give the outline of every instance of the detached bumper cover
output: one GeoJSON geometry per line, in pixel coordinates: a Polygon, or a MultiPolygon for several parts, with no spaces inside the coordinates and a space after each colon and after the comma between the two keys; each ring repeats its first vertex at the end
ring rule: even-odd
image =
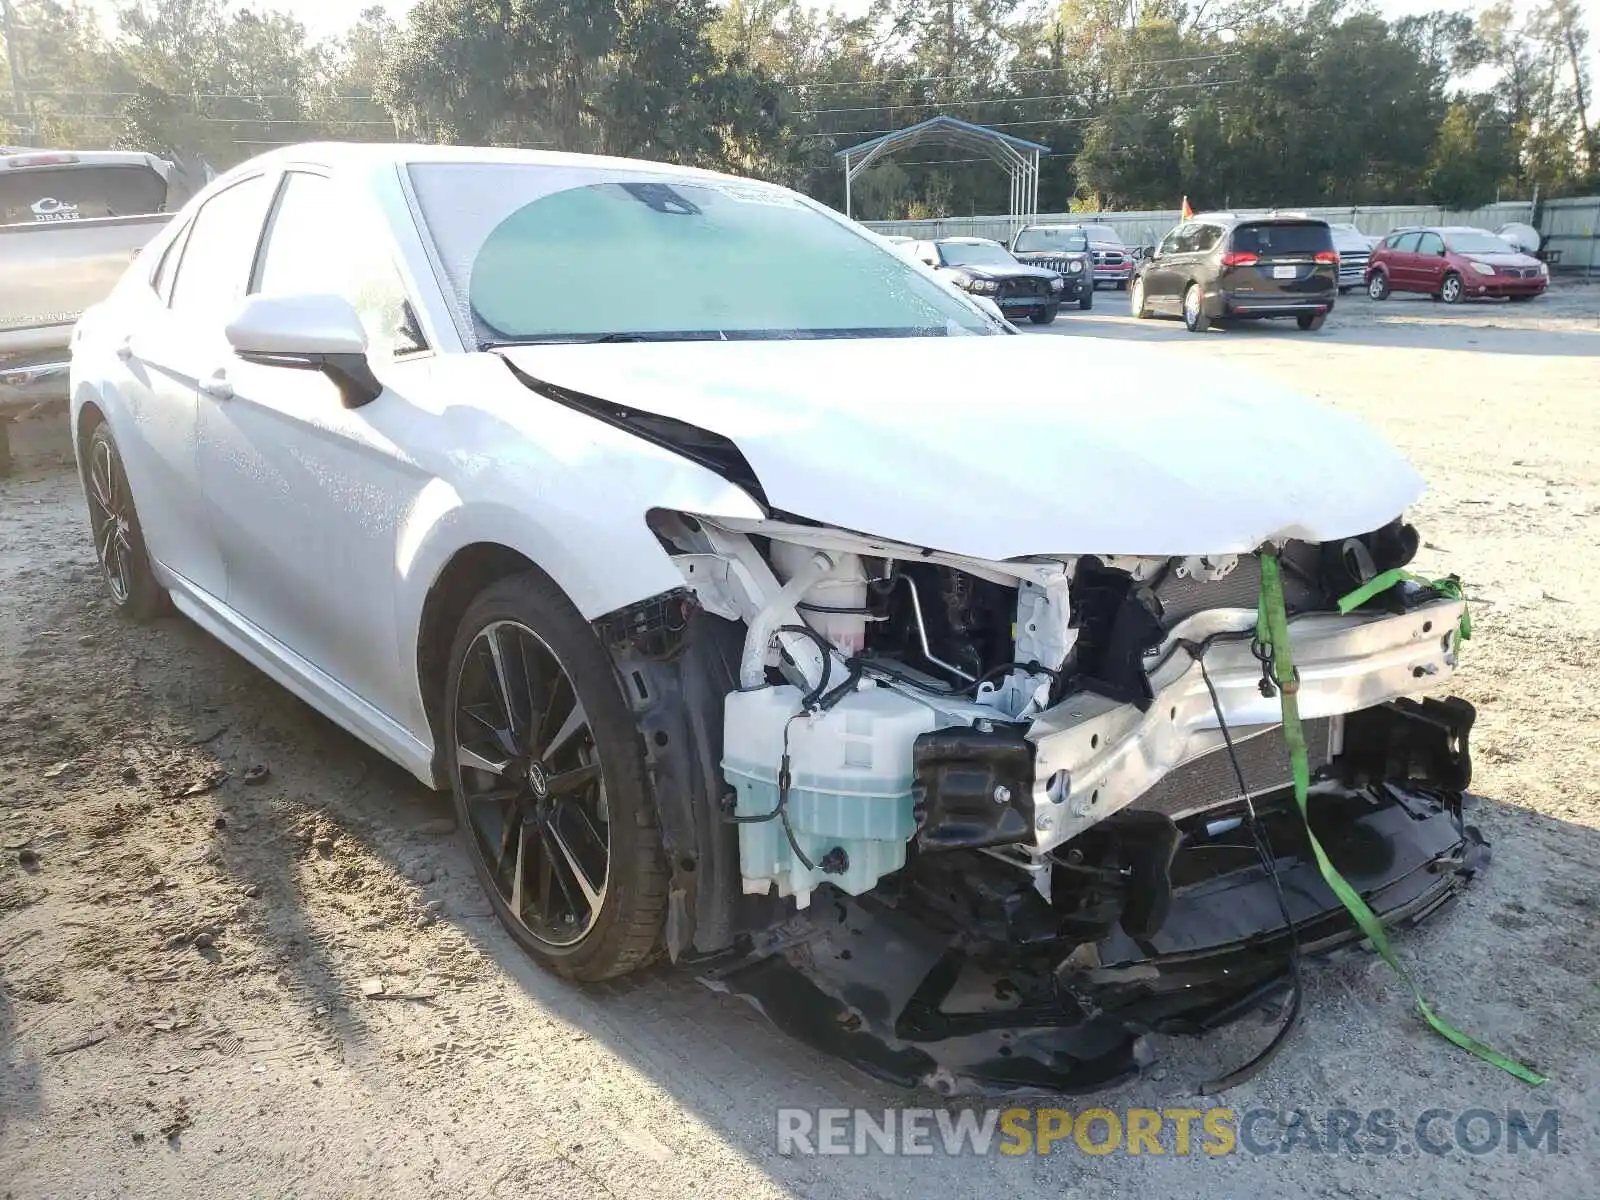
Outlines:
{"type": "MultiPolygon", "coordinates": [[[[1172,868],[1177,884],[1171,912],[1158,934],[1135,943],[1120,931],[1073,951],[1040,986],[1027,983],[1023,947],[1012,964],[980,962],[906,911],[874,897],[834,897],[783,925],[763,950],[703,981],[749,999],[788,1033],[883,1080],[953,1096],[1089,1092],[1131,1077],[1152,1060],[1145,1033],[1199,1033],[1219,1026],[1261,1005],[1285,984],[1289,938],[1270,879],[1243,838],[1216,840],[1192,826],[1172,868]]],[[[1452,897],[1487,860],[1487,848],[1446,794],[1387,785],[1362,792],[1327,787],[1312,799],[1312,822],[1331,859],[1386,924],[1400,927],[1426,918],[1452,897]]],[[[1322,952],[1360,939],[1360,931],[1320,878],[1291,797],[1282,794],[1257,806],[1267,824],[1302,952],[1322,952]]]]}

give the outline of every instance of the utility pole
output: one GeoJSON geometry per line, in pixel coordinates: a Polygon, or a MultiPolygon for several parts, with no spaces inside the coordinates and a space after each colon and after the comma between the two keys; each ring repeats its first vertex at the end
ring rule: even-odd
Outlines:
{"type": "Polygon", "coordinates": [[[23,85],[20,52],[18,47],[17,32],[18,26],[10,0],[0,0],[0,33],[3,33],[6,45],[7,63],[12,85],[14,109],[18,119],[28,118],[27,134],[30,142],[36,139],[37,132],[26,97],[23,85]]]}

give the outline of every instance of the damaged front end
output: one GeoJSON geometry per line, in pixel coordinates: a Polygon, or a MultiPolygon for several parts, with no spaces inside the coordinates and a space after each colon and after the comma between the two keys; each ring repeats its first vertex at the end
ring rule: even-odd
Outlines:
{"type": "MultiPolygon", "coordinates": [[[[982,562],[796,521],[721,522],[657,511],[651,524],[685,578],[684,592],[600,622],[641,728],[673,877],[667,948],[714,986],[747,996],[787,1031],[884,1079],[954,1094],[1094,1090],[1135,1072],[1148,1056],[1146,1032],[1201,1032],[1241,1015],[1283,987],[1292,951],[1322,951],[1362,935],[1320,875],[1293,795],[1276,694],[1256,633],[1261,564],[1256,554],[1179,558],[1049,557],[982,562]]],[[[1398,523],[1336,545],[1289,541],[1279,549],[1313,777],[1309,823],[1335,865],[1386,923],[1418,921],[1447,900],[1487,858],[1481,838],[1460,819],[1473,711],[1463,700],[1409,700],[1455,672],[1464,611],[1460,596],[1405,582],[1342,614],[1337,600],[1415,553],[1415,533],[1398,523]]]]}

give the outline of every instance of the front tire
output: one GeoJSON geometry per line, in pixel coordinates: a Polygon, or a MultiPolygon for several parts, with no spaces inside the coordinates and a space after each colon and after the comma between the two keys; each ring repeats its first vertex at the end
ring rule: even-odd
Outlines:
{"type": "Polygon", "coordinates": [[[1442,283],[1439,298],[1446,304],[1456,304],[1462,299],[1464,291],[1463,281],[1458,274],[1452,272],[1446,275],[1442,283]]]}
{"type": "Polygon", "coordinates": [[[1388,298],[1390,294],[1390,285],[1385,273],[1380,271],[1372,274],[1367,283],[1367,293],[1370,299],[1377,301],[1382,301],[1388,298]]]}
{"type": "Polygon", "coordinates": [[[1093,309],[1094,295],[1094,291],[1092,285],[1088,290],[1084,291],[1080,296],[1078,300],[1078,308],[1082,311],[1087,311],[1093,309]]]}
{"type": "Polygon", "coordinates": [[[1211,321],[1203,309],[1203,295],[1199,283],[1191,283],[1184,293],[1183,308],[1183,317],[1186,328],[1192,333],[1202,333],[1208,331],[1211,321]]]}
{"type": "Polygon", "coordinates": [[[114,607],[134,620],[145,621],[164,614],[168,603],[166,592],[155,578],[121,455],[108,425],[102,421],[92,432],[87,445],[84,486],[96,556],[114,607]]]}
{"type": "Polygon", "coordinates": [[[1147,319],[1152,315],[1145,301],[1145,285],[1142,277],[1133,280],[1130,296],[1130,312],[1137,319],[1147,319]]]}
{"type": "Polygon", "coordinates": [[[1055,321],[1059,313],[1060,304],[1056,303],[1033,310],[1030,314],[1030,321],[1037,325],[1048,325],[1055,321]]]}
{"type": "Polygon", "coordinates": [[[566,596],[548,577],[531,572],[494,583],[472,601],[451,646],[444,709],[444,760],[465,845],[498,918],[525,951],[561,975],[587,983],[619,976],[648,963],[658,946],[666,905],[668,877],[654,808],[648,793],[641,740],[603,646],[566,596]]]}

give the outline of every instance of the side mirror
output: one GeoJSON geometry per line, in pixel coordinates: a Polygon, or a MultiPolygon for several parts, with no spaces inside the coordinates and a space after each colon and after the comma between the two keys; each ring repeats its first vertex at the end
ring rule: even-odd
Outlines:
{"type": "Polygon", "coordinates": [[[319,371],[338,385],[345,407],[357,408],[377,398],[384,388],[369,369],[366,333],[353,306],[341,297],[324,293],[293,296],[248,296],[225,329],[227,339],[240,359],[260,365],[319,371]]]}

